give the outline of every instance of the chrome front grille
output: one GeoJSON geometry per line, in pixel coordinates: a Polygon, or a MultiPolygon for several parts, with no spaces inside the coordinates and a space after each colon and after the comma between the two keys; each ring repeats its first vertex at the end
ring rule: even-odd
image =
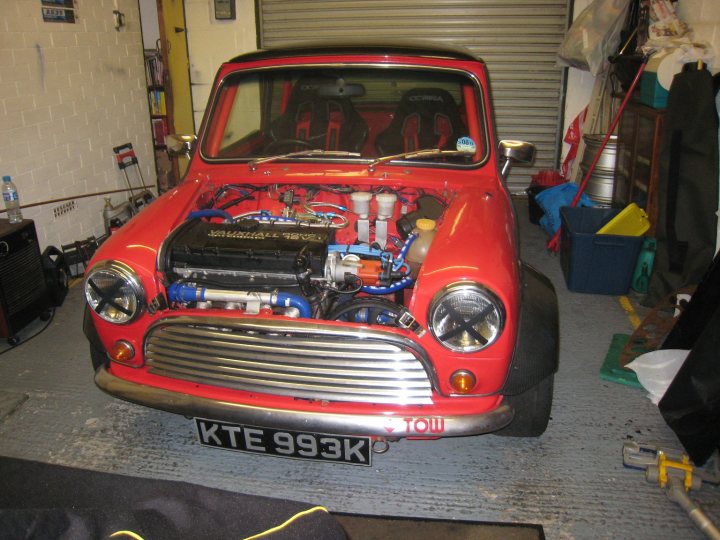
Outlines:
{"type": "Polygon", "coordinates": [[[387,331],[333,326],[282,320],[240,320],[198,317],[179,317],[160,321],[149,329],[144,345],[145,359],[151,373],[167,377],[233,389],[316,400],[397,404],[430,404],[432,388],[428,361],[423,350],[412,341],[387,331]]]}

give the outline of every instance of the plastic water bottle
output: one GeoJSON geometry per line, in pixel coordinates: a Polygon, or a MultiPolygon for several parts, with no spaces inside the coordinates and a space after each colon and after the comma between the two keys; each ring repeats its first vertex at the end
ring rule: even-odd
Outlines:
{"type": "Polygon", "coordinates": [[[110,224],[114,208],[113,208],[110,197],[104,197],[105,202],[102,213],[103,215],[103,220],[106,234],[110,229],[110,224]]]}
{"type": "Polygon", "coordinates": [[[13,183],[10,176],[3,176],[2,190],[3,198],[7,212],[7,215],[11,224],[17,224],[22,222],[22,214],[20,208],[19,198],[16,186],[13,183]]]}

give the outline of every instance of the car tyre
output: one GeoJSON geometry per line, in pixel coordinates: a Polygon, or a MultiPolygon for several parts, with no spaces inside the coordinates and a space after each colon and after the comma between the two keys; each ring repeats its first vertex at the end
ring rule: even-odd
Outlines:
{"type": "Polygon", "coordinates": [[[506,402],[514,409],[515,414],[512,422],[508,426],[494,433],[497,435],[511,437],[537,437],[543,434],[547,427],[550,417],[553,398],[554,375],[550,375],[533,387],[520,394],[505,397],[506,402]]]}

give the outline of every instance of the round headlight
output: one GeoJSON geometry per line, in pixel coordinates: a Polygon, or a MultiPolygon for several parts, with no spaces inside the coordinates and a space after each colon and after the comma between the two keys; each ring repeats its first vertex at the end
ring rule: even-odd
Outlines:
{"type": "Polygon", "coordinates": [[[445,347],[456,352],[476,352],[492,344],[501,333],[505,322],[505,312],[503,304],[495,294],[478,284],[470,282],[459,282],[446,287],[435,296],[429,310],[429,328],[436,339],[445,347]]]}
{"type": "Polygon", "coordinates": [[[85,295],[90,308],[99,316],[106,321],[117,324],[124,324],[133,320],[143,310],[145,303],[145,294],[140,280],[130,267],[117,261],[104,261],[92,267],[85,281],[85,295]]]}

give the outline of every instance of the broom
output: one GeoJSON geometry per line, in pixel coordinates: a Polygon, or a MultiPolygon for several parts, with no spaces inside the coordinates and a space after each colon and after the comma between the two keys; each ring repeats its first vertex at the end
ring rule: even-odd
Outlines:
{"type": "MultiPolygon", "coordinates": [[[[626,106],[647,64],[648,56],[644,56],[641,64],[618,110],[615,115],[601,144],[580,185],[576,194],[571,202],[570,207],[575,207],[584,191],[589,180],[610,138],[613,133],[626,106]]],[[[560,227],[551,239],[547,242],[547,248],[554,253],[558,252],[561,233],[560,227]]]]}

